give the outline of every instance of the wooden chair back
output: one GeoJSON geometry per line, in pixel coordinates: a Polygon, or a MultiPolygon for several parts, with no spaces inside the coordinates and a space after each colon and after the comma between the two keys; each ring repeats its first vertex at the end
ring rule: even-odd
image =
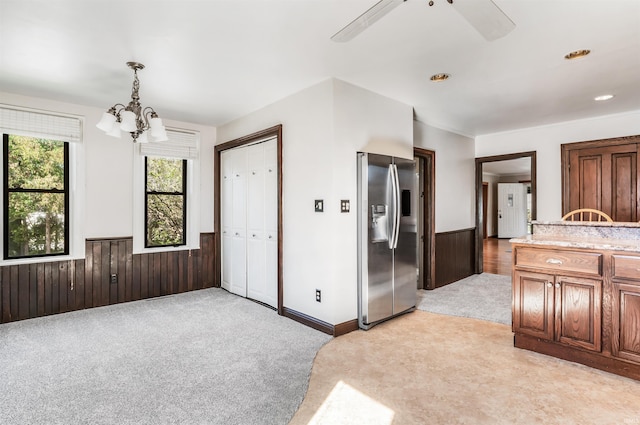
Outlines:
{"type": "Polygon", "coordinates": [[[565,214],[562,218],[563,221],[582,221],[613,222],[613,220],[605,213],[601,211],[595,209],[587,208],[580,208],[582,209],[577,209],[565,214]]]}

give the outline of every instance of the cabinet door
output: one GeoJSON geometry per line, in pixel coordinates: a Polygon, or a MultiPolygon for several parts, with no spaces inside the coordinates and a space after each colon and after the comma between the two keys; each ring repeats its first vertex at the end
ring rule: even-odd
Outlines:
{"type": "Polygon", "coordinates": [[[612,321],[613,330],[612,347],[612,354],[617,357],[636,362],[640,362],[640,281],[631,281],[627,282],[613,281],[613,288],[614,292],[613,296],[612,321]]]}
{"type": "Polygon", "coordinates": [[[556,340],[562,343],[595,351],[601,351],[602,321],[601,317],[602,305],[602,281],[597,280],[562,276],[558,276],[555,283],[556,323],[556,340]]]}
{"type": "Polygon", "coordinates": [[[513,279],[513,328],[514,332],[533,336],[548,340],[553,340],[554,330],[554,286],[554,276],[549,274],[515,271],[513,279]]]}

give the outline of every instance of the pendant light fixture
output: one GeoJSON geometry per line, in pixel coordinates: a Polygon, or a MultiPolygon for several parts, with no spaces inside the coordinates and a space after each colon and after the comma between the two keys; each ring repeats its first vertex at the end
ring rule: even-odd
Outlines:
{"type": "Polygon", "coordinates": [[[153,108],[149,107],[143,108],[139,101],[139,80],[136,72],[144,68],[143,64],[136,62],[127,62],[127,64],[134,72],[134,79],[131,97],[131,101],[126,106],[119,103],[111,107],[108,111],[103,113],[102,118],[96,126],[108,135],[115,137],[120,138],[122,131],[129,132],[132,137],[134,142],[143,143],[149,143],[149,136],[155,141],[164,141],[168,140],[166,130],[161,120],[153,108]]]}

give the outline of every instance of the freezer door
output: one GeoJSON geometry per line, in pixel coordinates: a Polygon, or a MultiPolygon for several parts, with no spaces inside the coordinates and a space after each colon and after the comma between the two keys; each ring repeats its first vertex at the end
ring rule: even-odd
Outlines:
{"type": "Polygon", "coordinates": [[[416,306],[417,265],[417,231],[419,210],[417,192],[415,188],[416,177],[414,161],[403,159],[393,158],[397,169],[399,184],[399,198],[398,214],[400,214],[400,225],[397,245],[394,251],[394,296],[393,315],[398,314],[416,306]]]}
{"type": "Polygon", "coordinates": [[[393,313],[393,250],[389,248],[390,238],[390,228],[392,221],[391,189],[390,171],[391,157],[372,154],[359,154],[359,288],[359,319],[361,326],[390,317],[393,313]]]}

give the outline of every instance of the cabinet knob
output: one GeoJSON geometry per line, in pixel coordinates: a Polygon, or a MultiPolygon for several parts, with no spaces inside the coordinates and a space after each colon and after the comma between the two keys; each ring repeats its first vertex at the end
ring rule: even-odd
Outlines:
{"type": "Polygon", "coordinates": [[[271,239],[272,239],[272,235],[269,235],[268,238],[271,239]]]}
{"type": "Polygon", "coordinates": [[[237,232],[235,232],[235,236],[239,236],[239,233],[237,232]]]}
{"type": "Polygon", "coordinates": [[[558,283],[556,283],[555,286],[556,288],[560,288],[560,284],[558,283]]]}
{"type": "Polygon", "coordinates": [[[547,287],[551,287],[554,285],[550,282],[547,282],[547,287]]]}

